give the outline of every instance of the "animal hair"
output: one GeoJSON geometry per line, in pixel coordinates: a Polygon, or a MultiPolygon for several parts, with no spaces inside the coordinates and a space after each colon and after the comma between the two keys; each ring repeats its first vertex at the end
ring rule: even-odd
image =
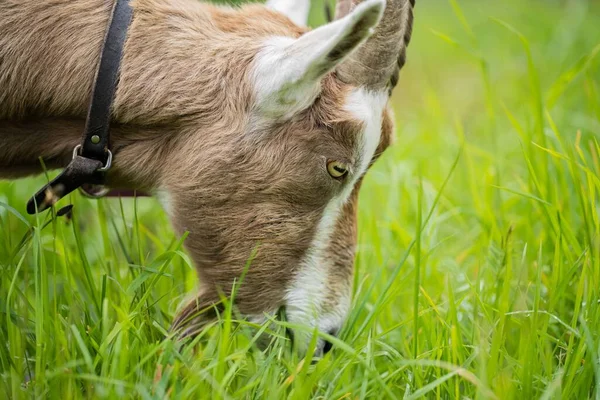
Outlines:
{"type": "MultiPolygon", "coordinates": [[[[220,7],[191,0],[132,0],[134,15],[128,34],[120,69],[120,79],[112,109],[111,148],[114,154],[113,167],[107,176],[107,185],[117,188],[130,188],[165,194],[169,216],[177,233],[190,232],[185,244],[196,266],[201,284],[197,297],[181,310],[175,326],[202,326],[207,317],[195,316],[200,309],[219,302],[219,293],[229,294],[233,281],[241,275],[250,256],[256,253],[235,304],[244,315],[259,316],[285,307],[291,286],[305,263],[324,214],[333,198],[341,203],[328,241],[318,253],[327,290],[315,310],[302,310],[303,314],[328,313],[351,291],[356,234],[357,198],[363,171],[349,183],[331,178],[326,171],[330,159],[358,163],[365,134],[365,122],[346,107],[349,96],[358,88],[339,79],[335,71],[324,70],[314,100],[285,120],[269,119],[257,104],[255,66],[267,40],[276,37],[296,39],[310,32],[278,12],[257,4],[237,8],[220,7]]],[[[2,0],[0,8],[0,178],[17,178],[40,172],[40,156],[49,168],[62,168],[69,162],[73,148],[79,144],[112,2],[101,0],[2,0]]],[[[374,162],[392,141],[393,127],[389,110],[382,109],[381,135],[377,148],[367,161],[374,162]]],[[[346,42],[332,62],[339,62],[351,49],[346,42]]],[[[370,0],[369,7],[378,7],[383,0],[370,0]]]]}

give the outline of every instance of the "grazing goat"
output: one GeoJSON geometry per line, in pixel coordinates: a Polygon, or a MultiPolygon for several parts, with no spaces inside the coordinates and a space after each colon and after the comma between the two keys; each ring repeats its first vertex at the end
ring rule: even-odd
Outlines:
{"type": "MultiPolygon", "coordinates": [[[[386,104],[405,60],[405,50],[410,40],[414,0],[343,0],[338,3],[335,21],[311,31],[305,27],[309,1],[271,0],[265,5],[246,5],[239,8],[220,7],[191,0],[132,0],[133,19],[127,35],[120,71],[120,79],[112,108],[111,147],[115,159],[107,177],[108,186],[141,190],[155,194],[161,201],[177,233],[190,232],[185,244],[196,266],[201,285],[198,295],[175,317],[174,328],[183,335],[193,335],[216,315],[212,305],[231,292],[233,282],[241,276],[252,254],[251,266],[235,298],[236,307],[250,320],[259,321],[283,308],[290,323],[306,325],[334,335],[339,332],[350,306],[356,235],[357,196],[363,174],[391,142],[394,127],[386,104]]],[[[113,2],[106,0],[0,0],[0,178],[17,178],[41,172],[40,156],[49,168],[65,167],[81,137],[96,68],[113,2]]],[[[311,334],[300,329],[293,336],[301,350],[307,347],[311,334]]],[[[317,351],[330,347],[321,339],[317,351]]]]}

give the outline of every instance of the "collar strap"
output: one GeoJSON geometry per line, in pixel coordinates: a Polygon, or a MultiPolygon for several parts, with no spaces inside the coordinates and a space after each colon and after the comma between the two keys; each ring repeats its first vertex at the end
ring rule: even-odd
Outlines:
{"type": "Polygon", "coordinates": [[[110,168],[112,161],[112,154],[110,150],[110,129],[111,109],[119,78],[119,70],[128,29],[132,19],[133,12],[129,4],[129,0],[116,0],[104,41],[100,60],[97,72],[81,144],[74,149],[72,161],[57,177],[42,188],[30,199],[27,205],[27,213],[32,214],[43,211],[50,207],[63,197],[85,184],[102,184],[104,180],[104,173],[110,168]]]}

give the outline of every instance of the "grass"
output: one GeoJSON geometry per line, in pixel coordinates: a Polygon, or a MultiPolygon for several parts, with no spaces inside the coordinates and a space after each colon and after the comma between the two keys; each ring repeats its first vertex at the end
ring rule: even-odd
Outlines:
{"type": "MultiPolygon", "coordinates": [[[[397,142],[369,173],[360,197],[359,241],[353,310],[333,352],[318,361],[304,360],[291,352],[280,327],[266,353],[255,349],[256,333],[227,306],[220,323],[207,330],[197,346],[182,347],[163,337],[177,306],[194,289],[196,279],[189,259],[156,202],[150,199],[89,201],[74,194],[72,219],[25,216],[24,203],[45,179],[39,178],[0,184],[0,398],[234,398],[297,399],[388,398],[571,399],[600,398],[600,201],[600,69],[599,2],[535,0],[527,1],[426,0],[418,2],[415,31],[407,65],[393,99],[397,122],[397,142]]],[[[324,17],[317,6],[312,19],[317,23],[324,17]]]]}

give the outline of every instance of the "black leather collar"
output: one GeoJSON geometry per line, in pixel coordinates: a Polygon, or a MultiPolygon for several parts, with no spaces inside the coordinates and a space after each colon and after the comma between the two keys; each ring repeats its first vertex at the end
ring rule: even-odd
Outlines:
{"type": "Polygon", "coordinates": [[[116,0],[105,38],[96,77],[81,144],[74,149],[72,161],[63,172],[37,192],[29,201],[27,205],[27,213],[32,214],[46,210],[63,197],[85,184],[103,184],[105,172],[111,167],[112,159],[112,154],[110,150],[110,130],[111,108],[118,83],[121,60],[128,29],[132,19],[132,10],[129,4],[129,0],[116,0]]]}

